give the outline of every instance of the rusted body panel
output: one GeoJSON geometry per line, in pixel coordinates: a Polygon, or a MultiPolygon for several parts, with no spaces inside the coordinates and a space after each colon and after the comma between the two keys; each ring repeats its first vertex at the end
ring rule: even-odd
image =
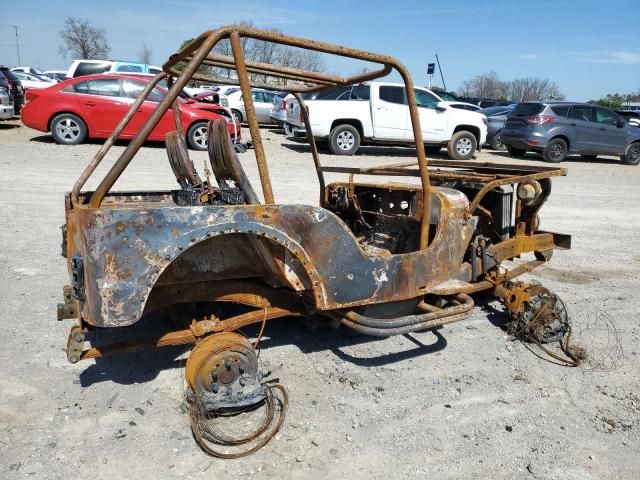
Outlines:
{"type": "Polygon", "coordinates": [[[437,286],[459,275],[464,254],[475,225],[475,219],[468,215],[468,200],[458,191],[447,189],[433,189],[439,207],[438,230],[428,249],[405,254],[377,257],[368,256],[361,249],[353,234],[334,213],[319,207],[292,205],[212,206],[182,207],[168,204],[137,206],[135,202],[117,205],[104,204],[100,209],[83,208],[73,211],[68,222],[74,225],[74,242],[84,261],[86,300],[83,304],[82,317],[94,326],[125,326],[136,322],[141,316],[152,288],[172,263],[189,257],[182,269],[172,268],[169,278],[159,283],[190,282],[195,278],[213,281],[262,276],[266,273],[246,235],[260,237],[287,250],[303,268],[310,282],[315,309],[326,310],[414,298],[428,293],[437,286]],[[221,236],[233,236],[232,240],[225,243],[221,236]]]}

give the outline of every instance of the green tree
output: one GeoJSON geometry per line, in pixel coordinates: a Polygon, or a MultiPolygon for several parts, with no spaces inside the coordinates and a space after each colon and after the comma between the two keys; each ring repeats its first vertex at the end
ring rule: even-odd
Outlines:
{"type": "Polygon", "coordinates": [[[599,99],[591,100],[587,103],[603,106],[609,108],[613,110],[621,110],[625,101],[625,96],[615,93],[617,94],[608,94],[604,97],[599,99]]]}

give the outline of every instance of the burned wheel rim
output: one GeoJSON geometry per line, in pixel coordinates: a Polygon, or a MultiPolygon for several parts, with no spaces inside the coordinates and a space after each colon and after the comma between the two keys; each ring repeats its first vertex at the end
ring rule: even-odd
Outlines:
{"type": "Polygon", "coordinates": [[[473,142],[468,138],[464,137],[459,139],[456,143],[456,151],[459,155],[464,156],[468,155],[472,152],[473,146],[473,142]]]}
{"type": "Polygon", "coordinates": [[[62,139],[66,141],[71,142],[78,140],[82,134],[82,129],[78,122],[71,118],[68,117],[56,123],[55,128],[57,135],[62,139]]]}
{"type": "Polygon", "coordinates": [[[186,380],[188,385],[194,393],[199,394],[206,392],[213,392],[216,384],[227,385],[231,383],[240,375],[255,376],[258,368],[256,355],[249,340],[237,333],[225,332],[210,336],[200,341],[192,351],[187,361],[185,373],[186,380]]]}
{"type": "Polygon", "coordinates": [[[222,332],[206,337],[198,343],[187,360],[185,375],[188,387],[186,395],[193,434],[197,443],[207,453],[218,458],[238,458],[254,452],[266,445],[283,424],[288,401],[286,389],[278,384],[269,385],[262,381],[262,376],[258,370],[257,356],[252,344],[244,336],[230,332],[222,332]]]}
{"type": "Polygon", "coordinates": [[[342,150],[347,151],[353,148],[355,144],[355,137],[352,132],[348,131],[342,131],[337,135],[336,139],[336,143],[338,147],[342,150]]]}

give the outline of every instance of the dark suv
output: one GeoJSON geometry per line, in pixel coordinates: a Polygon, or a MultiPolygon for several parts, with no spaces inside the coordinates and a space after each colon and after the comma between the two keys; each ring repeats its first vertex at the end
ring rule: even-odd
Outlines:
{"type": "Polygon", "coordinates": [[[589,104],[565,102],[529,102],[518,104],[508,117],[501,136],[510,154],[518,157],[522,156],[528,151],[540,151],[545,161],[555,163],[563,161],[568,154],[580,154],[586,159],[593,159],[598,155],[619,155],[623,163],[634,165],[640,164],[640,129],[631,126],[620,116],[608,108],[589,104]]]}
{"type": "Polygon", "coordinates": [[[10,96],[13,96],[15,114],[18,115],[22,106],[24,103],[24,91],[21,83],[19,79],[10,71],[8,67],[0,65],[0,75],[4,76],[9,84],[9,88],[10,96]]]}

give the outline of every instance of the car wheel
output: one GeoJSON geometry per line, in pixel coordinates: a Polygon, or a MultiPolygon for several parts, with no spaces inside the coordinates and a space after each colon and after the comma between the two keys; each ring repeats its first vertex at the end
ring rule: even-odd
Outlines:
{"type": "Polygon", "coordinates": [[[286,136],[290,136],[292,133],[292,126],[285,122],[283,125],[283,129],[286,136]]]}
{"type": "Polygon", "coordinates": [[[187,140],[190,146],[193,150],[197,150],[202,151],[207,150],[208,145],[207,134],[207,122],[197,122],[190,127],[187,133],[187,140]]]}
{"type": "Polygon", "coordinates": [[[67,145],[73,145],[82,143],[87,138],[87,127],[84,121],[78,116],[69,113],[65,113],[56,116],[51,123],[51,133],[57,143],[67,145]]]}
{"type": "Polygon", "coordinates": [[[597,155],[581,155],[582,158],[586,160],[591,161],[595,160],[597,157],[597,155]]]}
{"type": "Polygon", "coordinates": [[[475,136],[471,133],[467,131],[459,131],[453,135],[447,146],[447,151],[450,158],[456,160],[466,160],[471,158],[475,152],[477,147],[477,141],[475,136]]]}
{"type": "Polygon", "coordinates": [[[243,117],[241,112],[237,110],[233,109],[232,110],[232,114],[234,118],[237,123],[242,123],[243,121],[243,117]]]}
{"type": "Polygon", "coordinates": [[[543,151],[542,154],[543,158],[546,162],[553,163],[557,163],[562,162],[565,158],[568,152],[568,147],[566,142],[560,138],[556,138],[551,140],[543,151]]]}
{"type": "Polygon", "coordinates": [[[429,146],[425,146],[425,150],[428,155],[434,155],[439,154],[442,148],[442,146],[438,146],[428,145],[429,146]]]}
{"type": "Polygon", "coordinates": [[[624,164],[631,165],[636,165],[640,164],[640,142],[635,142],[630,145],[623,156],[621,156],[621,160],[624,164]]]}
{"type": "Polygon", "coordinates": [[[499,132],[491,139],[490,143],[491,147],[495,150],[501,151],[505,151],[507,149],[506,145],[502,142],[501,133],[499,132]]]}
{"type": "Polygon", "coordinates": [[[337,155],[353,155],[359,149],[360,143],[360,135],[358,131],[354,126],[347,124],[343,124],[335,127],[331,132],[329,138],[329,145],[331,152],[337,155]]]}
{"type": "Polygon", "coordinates": [[[514,157],[522,157],[528,152],[525,150],[507,146],[507,150],[510,155],[514,157]]]}

